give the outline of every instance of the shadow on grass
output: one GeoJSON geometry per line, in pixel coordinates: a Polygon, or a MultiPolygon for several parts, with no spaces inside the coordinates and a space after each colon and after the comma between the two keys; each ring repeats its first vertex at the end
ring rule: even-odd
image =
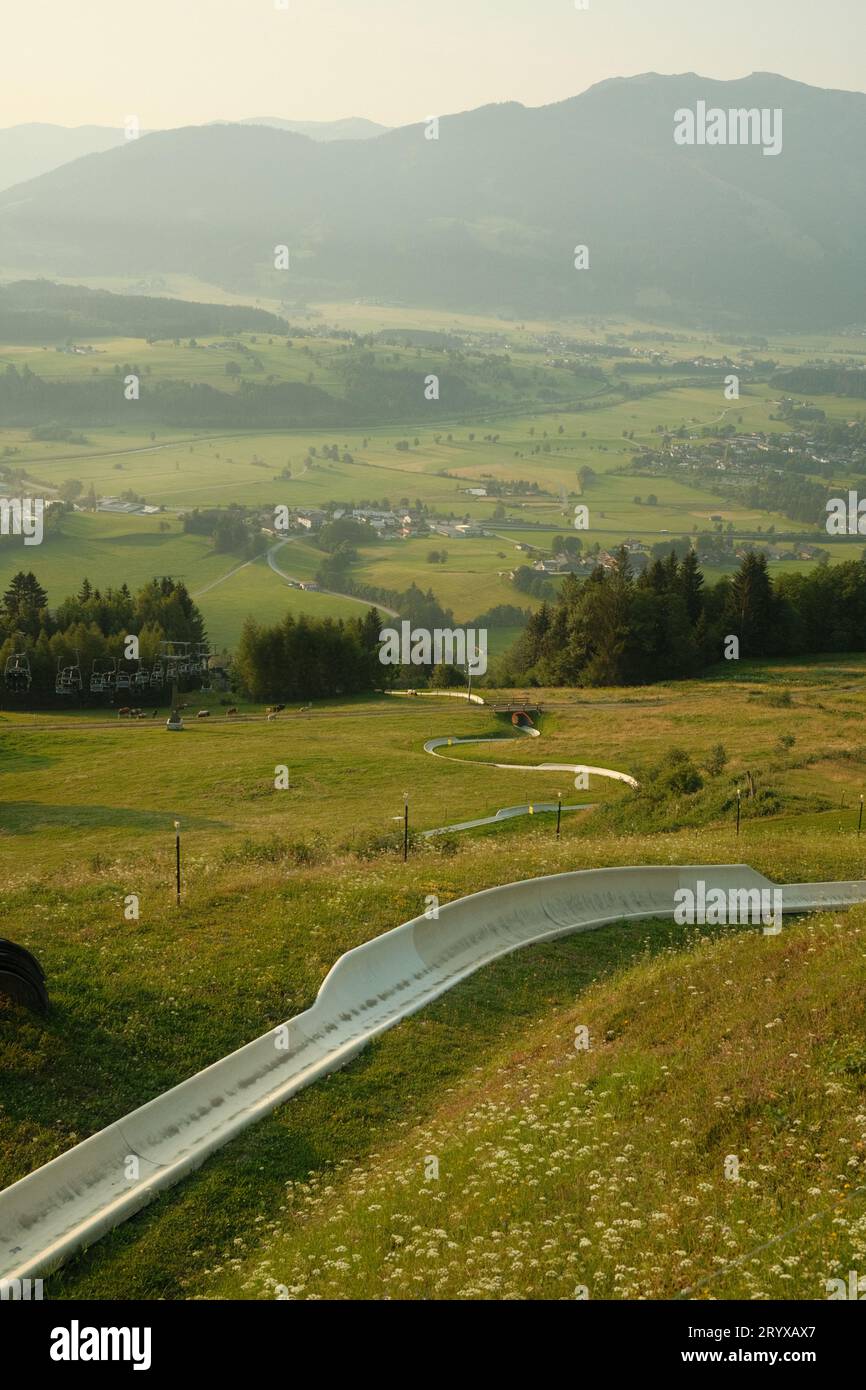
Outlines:
{"type": "MultiPolygon", "coordinates": [[[[54,828],[72,829],[119,828],[146,831],[165,831],[179,813],[175,810],[149,811],[131,807],[115,807],[96,805],[50,805],[34,802],[1,802],[0,807],[0,831],[23,834],[54,828]]],[[[205,829],[213,830],[230,828],[226,822],[184,813],[183,819],[185,830],[205,829]]]]}
{"type": "Polygon", "coordinates": [[[4,774],[42,770],[55,765],[59,762],[58,758],[39,753],[23,751],[18,747],[12,747],[4,737],[0,736],[0,775],[4,774]]]}
{"type": "Polygon", "coordinates": [[[181,532],[175,531],[162,533],[142,531],[112,535],[107,542],[112,549],[127,546],[157,548],[169,543],[176,543],[181,537],[181,532]]]}

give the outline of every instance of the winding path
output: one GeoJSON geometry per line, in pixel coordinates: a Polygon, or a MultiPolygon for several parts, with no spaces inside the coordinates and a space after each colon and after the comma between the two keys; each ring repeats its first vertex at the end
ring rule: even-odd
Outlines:
{"type": "MultiPolygon", "coordinates": [[[[344,594],[320,587],[316,590],[304,592],[320,593],[359,604],[369,609],[375,609],[380,612],[396,618],[400,616],[397,612],[381,603],[369,601],[353,595],[344,594]]],[[[275,574],[291,586],[299,585],[303,582],[295,576],[287,574],[276,562],[274,558],[275,554],[291,542],[287,539],[278,542],[267,550],[267,561],[270,568],[275,574]]]]}

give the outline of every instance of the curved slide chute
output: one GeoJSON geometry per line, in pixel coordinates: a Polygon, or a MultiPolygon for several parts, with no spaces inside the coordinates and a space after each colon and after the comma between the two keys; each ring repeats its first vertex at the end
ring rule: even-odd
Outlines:
{"type": "MultiPolygon", "coordinates": [[[[199,1166],[211,1153],[315,1080],[346,1064],[368,1043],[488,963],[525,946],[627,919],[672,917],[678,888],[731,890],[772,889],[774,885],[747,866],[699,866],[625,867],[573,872],[509,884],[464,897],[399,926],[341,956],[327,976],[312,1007],[123,1117],[0,1193],[0,1281],[42,1275],[91,1244],[199,1166]]],[[[783,910],[800,912],[818,908],[841,908],[866,900],[866,882],[788,885],[781,890],[783,910]]]]}
{"type": "MultiPolygon", "coordinates": [[[[583,764],[542,763],[538,764],[490,763],[478,760],[477,765],[503,770],[530,772],[566,772],[574,774],[576,782],[578,774],[594,775],[620,781],[635,789],[639,786],[637,780],[628,774],[614,770],[583,764]]],[[[507,819],[558,810],[558,803],[546,802],[534,802],[512,807],[502,808],[493,815],[422,832],[422,838],[429,838],[448,833],[468,830],[502,822],[507,819]]],[[[511,743],[515,740],[502,735],[489,736],[440,736],[429,739],[424,744],[424,751],[434,756],[448,758],[440,749],[461,745],[501,743],[511,743]]],[[[518,733],[533,738],[540,738],[540,731],[535,728],[527,714],[523,713],[523,722],[518,722],[518,713],[513,716],[513,724],[518,733]]],[[[562,812],[572,812],[592,809],[595,803],[562,804],[562,812]]],[[[479,697],[472,695],[471,699],[483,704],[479,697]]],[[[465,762],[463,758],[450,760],[465,762]]]]}

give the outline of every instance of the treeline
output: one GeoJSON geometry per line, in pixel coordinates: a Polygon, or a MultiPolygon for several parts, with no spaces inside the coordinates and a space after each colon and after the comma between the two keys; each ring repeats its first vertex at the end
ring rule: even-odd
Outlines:
{"type": "MultiPolygon", "coordinates": [[[[425,592],[413,582],[407,590],[397,591],[359,583],[353,580],[347,570],[320,567],[319,575],[333,575],[339,581],[336,591],[351,597],[359,597],[372,604],[380,604],[397,612],[401,618],[412,622],[415,626],[427,628],[448,628],[454,625],[453,610],[442,606],[430,588],[425,592]]],[[[326,587],[336,587],[327,583],[326,587]]]]}
{"type": "Polygon", "coordinates": [[[771,385],[805,395],[834,395],[856,398],[866,398],[866,369],[814,365],[795,367],[776,373],[771,381],[771,385]]]}
{"type": "Polygon", "coordinates": [[[20,653],[28,656],[33,680],[32,696],[40,700],[53,691],[58,664],[70,665],[79,660],[85,687],[94,661],[122,660],[126,636],[138,636],[142,666],[152,665],[157,658],[162,640],[204,642],[206,635],[203,619],[184,584],[169,577],[155,578],[133,594],[126,584],[100,591],[85,578],[78,592],[62,601],[55,609],[49,608],[47,594],[32,571],[15,574],[0,602],[0,677],[9,658],[20,653]]]}
{"type": "Polygon", "coordinates": [[[826,521],[826,503],[831,494],[827,487],[801,476],[776,475],[748,485],[742,492],[747,504],[750,508],[780,513],[788,518],[824,528],[826,521]]]}
{"type": "MultiPolygon", "coordinates": [[[[152,378],[140,374],[134,364],[83,379],[46,381],[26,366],[19,370],[11,363],[0,376],[0,416],[7,425],[28,428],[44,424],[72,427],[138,422],[144,424],[194,428],[268,428],[369,426],[418,418],[423,410],[423,375],[380,372],[353,377],[346,397],[334,396],[312,383],[239,380],[235,389],[223,391],[204,383],[152,378]],[[140,377],[139,400],[126,400],[123,380],[131,373],[140,377]]],[[[471,392],[456,388],[448,398],[451,410],[490,404],[471,392]]]]}
{"type": "Polygon", "coordinates": [[[508,604],[498,604],[481,614],[468,623],[461,625],[478,629],[486,628],[517,627],[522,627],[531,615],[531,610],[508,604]]]}
{"type": "MultiPolygon", "coordinates": [[[[362,353],[335,364],[340,383],[333,394],[314,384],[312,379],[303,382],[247,378],[238,362],[225,363],[229,388],[223,390],[202,382],[152,377],[133,362],[100,370],[99,359],[91,359],[91,376],[46,381],[25,364],[20,370],[10,363],[0,378],[0,416],[7,425],[29,428],[46,424],[63,428],[107,425],[137,421],[150,425],[197,428],[372,427],[388,423],[405,426],[425,414],[425,382],[430,364],[419,358],[417,369],[382,366],[371,354],[362,353]],[[139,377],[139,399],[126,400],[123,382],[130,373],[139,377]]],[[[516,401],[508,382],[486,372],[484,360],[449,364],[440,378],[440,399],[451,414],[477,412],[516,401]]],[[[525,374],[521,384],[526,401],[565,399],[525,374]]],[[[237,343],[233,348],[245,362],[244,347],[237,343]]]]}
{"type": "Polygon", "coordinates": [[[119,294],[77,286],[61,286],[45,280],[19,281],[0,288],[0,341],[14,344],[53,343],[69,339],[113,337],[168,339],[246,331],[256,331],[283,336],[290,332],[290,325],[277,315],[254,307],[185,302],[177,299],[119,294]]]}
{"type": "Polygon", "coordinates": [[[390,670],[379,661],[379,635],[383,623],[377,611],[371,608],[362,618],[345,620],[315,619],[289,614],[275,626],[263,626],[250,617],[244,623],[235,659],[235,677],[241,688],[254,700],[304,700],[366,693],[384,687],[390,670]]]}
{"type": "MultiPolygon", "coordinates": [[[[407,619],[414,627],[428,631],[455,628],[452,610],[443,608],[430,589],[426,593],[414,584],[401,594],[389,593],[401,619],[382,616],[374,606],[361,617],[346,620],[318,619],[289,615],[275,626],[264,626],[250,618],[245,622],[234,662],[235,682],[254,700],[304,700],[370,692],[404,681],[417,686],[462,684],[467,677],[449,666],[386,666],[379,660],[381,630],[407,619]]],[[[500,620],[520,615],[520,610],[507,607],[490,615],[500,620]]],[[[478,622],[460,627],[485,625],[478,622]]]]}
{"type": "Polygon", "coordinates": [[[231,553],[250,559],[264,552],[267,547],[267,540],[262,532],[257,511],[236,504],[231,504],[223,508],[195,509],[184,514],[182,524],[183,532],[211,537],[216,553],[231,553]]]}
{"type": "MultiPolygon", "coordinates": [[[[10,364],[0,376],[0,418],[11,427],[30,427],[45,423],[65,427],[136,423],[180,427],[291,427],[301,424],[314,426],[354,424],[359,411],[315,386],[297,382],[265,383],[243,380],[234,391],[221,391],[206,384],[169,380],[152,381],[146,376],[140,377],[140,399],[127,401],[124,392],[124,376],[136,372],[134,365],[81,380],[46,381],[25,366],[20,371],[10,364]]],[[[372,406],[366,413],[372,419],[376,412],[372,406]]]]}
{"type": "MultiPolygon", "coordinates": [[[[359,352],[336,364],[341,376],[346,401],[358,418],[374,424],[378,418],[406,419],[418,418],[422,413],[424,402],[424,381],[430,371],[439,375],[440,400],[447,401],[449,413],[466,413],[481,410],[496,403],[502,393],[495,394],[485,388],[490,384],[482,371],[484,358],[459,367],[448,366],[443,370],[441,363],[430,365],[419,357],[417,368],[382,366],[373,353],[359,352]],[[370,401],[375,401],[376,409],[370,413],[370,401]]],[[[506,373],[503,378],[495,379],[496,386],[510,385],[510,378],[506,373]]]]}
{"type": "Polygon", "coordinates": [[[631,572],[627,553],[620,549],[614,570],[596,569],[587,580],[566,576],[557,601],[538,609],[496,673],[494,682],[501,685],[580,686],[632,685],[690,676],[724,659],[731,637],[737,637],[740,657],[793,656],[825,652],[866,651],[866,564],[863,560],[818,568],[810,574],[790,574],[771,580],[765,555],[751,552],[743,558],[735,574],[706,586],[694,550],[681,560],[673,553],[664,561],[657,560],[636,580],[631,572]]]}
{"type": "Polygon", "coordinates": [[[746,468],[762,470],[761,476],[741,475],[733,471],[719,477],[716,454],[705,454],[698,465],[692,465],[692,471],[684,473],[680,463],[669,455],[644,453],[633,460],[634,470],[674,476],[687,486],[711,490],[721,499],[736,498],[751,509],[780,513],[791,519],[823,528],[826,520],[825,504],[831,494],[827,486],[803,475],[816,473],[831,477],[835,471],[832,463],[820,464],[810,454],[790,455],[779,450],[763,453],[756,450],[744,458],[746,468]]]}
{"type": "Polygon", "coordinates": [[[513,581],[514,587],[520,592],[537,598],[550,599],[554,592],[554,586],[543,574],[526,565],[521,565],[514,572],[513,581]]]}

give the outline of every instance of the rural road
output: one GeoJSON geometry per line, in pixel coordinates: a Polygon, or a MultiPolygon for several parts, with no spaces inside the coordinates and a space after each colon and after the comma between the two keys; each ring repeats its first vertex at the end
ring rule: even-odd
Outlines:
{"type": "MultiPolygon", "coordinates": [[[[274,557],[278,551],[291,542],[283,540],[270,547],[266,554],[268,566],[277,576],[289,586],[300,585],[301,579],[289,574],[277,565],[274,557]]],[[[381,603],[376,603],[350,595],[341,594],[336,591],[321,588],[310,592],[323,594],[343,599],[348,602],[354,602],[366,608],[375,608],[380,612],[396,618],[401,615],[381,603]]],[[[206,595],[244,569],[256,562],[258,556],[236,566],[221,576],[209,583],[192,595],[195,600],[206,595]]]]}
{"type": "MultiPolygon", "coordinates": [[[[383,613],[396,618],[400,616],[396,611],[387,607],[383,603],[369,601],[352,595],[348,595],[326,589],[320,587],[316,592],[339,598],[359,604],[367,608],[374,608],[383,613]]],[[[303,582],[296,576],[291,575],[278,566],[274,558],[277,552],[292,542],[288,540],[279,541],[267,551],[267,558],[268,564],[272,571],[285,581],[291,584],[299,584],[303,582]]]]}

